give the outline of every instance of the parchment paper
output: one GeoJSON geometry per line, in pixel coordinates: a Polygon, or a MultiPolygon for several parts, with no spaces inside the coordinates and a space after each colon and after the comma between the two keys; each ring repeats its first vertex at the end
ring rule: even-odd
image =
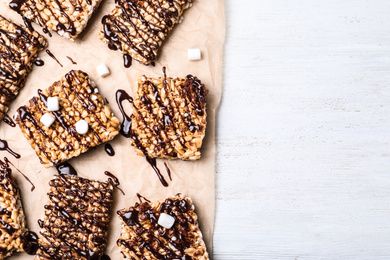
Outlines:
{"type": "MultiPolygon", "coordinates": [[[[222,52],[225,37],[224,6],[223,0],[195,0],[193,6],[185,12],[183,23],[177,25],[161,49],[155,67],[142,65],[133,60],[133,64],[129,69],[124,68],[122,54],[111,50],[96,36],[101,26],[101,18],[114,8],[114,0],[103,0],[97,12],[89,22],[87,28],[74,43],[53,33],[51,38],[42,33],[42,28],[33,23],[34,28],[46,37],[49,43],[49,49],[64,66],[59,65],[43,51],[39,56],[46,64],[42,67],[34,67],[18,97],[12,104],[8,113],[13,117],[17,108],[37,93],[37,89],[45,89],[72,69],[80,69],[86,72],[97,84],[103,96],[109,101],[109,105],[117,117],[122,121],[122,117],[115,100],[116,89],[124,89],[131,95],[135,92],[137,78],[142,75],[158,77],[163,75],[161,70],[163,66],[167,66],[167,75],[184,77],[188,74],[196,75],[209,90],[207,102],[207,129],[201,152],[202,156],[200,160],[193,162],[173,160],[157,160],[158,166],[169,184],[169,187],[163,187],[153,170],[143,157],[137,156],[129,140],[119,134],[111,143],[115,151],[115,156],[110,158],[104,150],[104,144],[80,156],[69,161],[82,177],[100,180],[108,180],[103,171],[109,171],[118,177],[121,183],[120,187],[126,192],[124,196],[116,189],[109,232],[109,242],[105,252],[113,259],[123,259],[116,244],[120,231],[120,221],[116,214],[117,209],[129,207],[139,200],[135,193],[139,193],[152,201],[163,199],[179,192],[189,195],[193,199],[199,219],[200,226],[210,253],[212,248],[212,238],[214,222],[215,200],[214,174],[215,170],[215,111],[220,101],[222,89],[221,82],[222,52]],[[202,53],[202,61],[188,61],[186,50],[190,48],[200,48],[202,53]],[[96,72],[96,66],[105,62],[112,74],[102,79],[96,72]],[[163,162],[167,163],[172,173],[172,181],[170,181],[163,162]],[[74,66],[66,56],[70,57],[78,63],[74,66]]],[[[3,122],[0,125],[0,138],[7,140],[11,149],[20,154],[22,158],[18,160],[5,151],[0,151],[1,159],[5,156],[17,167],[30,178],[37,188],[30,192],[31,185],[13,168],[14,175],[21,189],[22,200],[29,229],[38,233],[40,229],[36,221],[44,216],[44,205],[47,200],[48,182],[57,172],[54,167],[45,169],[17,126],[13,128],[3,122]]],[[[23,19],[15,12],[8,8],[8,0],[0,0],[0,14],[23,25],[23,19]]],[[[20,253],[10,257],[14,259],[34,259],[25,253],[20,253]]],[[[131,106],[126,104],[125,109],[131,113],[131,106]]]]}

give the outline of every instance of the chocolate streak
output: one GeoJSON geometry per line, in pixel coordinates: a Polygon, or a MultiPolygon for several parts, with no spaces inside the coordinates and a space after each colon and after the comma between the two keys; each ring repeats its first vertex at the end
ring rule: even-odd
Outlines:
{"type": "Polygon", "coordinates": [[[18,159],[21,158],[20,154],[19,154],[15,152],[11,149],[9,148],[8,144],[9,143],[5,140],[0,139],[0,150],[2,151],[6,151],[8,152],[16,158],[18,159]]]}
{"type": "Polygon", "coordinates": [[[134,131],[131,130],[131,117],[133,116],[129,116],[124,110],[122,103],[126,100],[130,102],[131,103],[133,103],[133,98],[129,96],[127,92],[121,89],[116,92],[116,100],[123,117],[123,121],[121,125],[120,133],[125,137],[127,138],[131,138],[136,142],[139,149],[143,151],[143,152],[146,157],[147,162],[151,165],[163,185],[167,188],[168,184],[158,168],[156,163],[156,159],[154,158],[150,158],[147,153],[145,148],[141,145],[137,139],[134,134],[134,131]]]}
{"type": "Polygon", "coordinates": [[[152,208],[150,204],[145,202],[140,204],[136,203],[135,207],[131,207],[128,211],[118,211],[117,213],[127,225],[133,229],[136,234],[136,236],[129,240],[118,239],[117,245],[122,245],[138,256],[142,259],[147,259],[143,256],[148,251],[157,259],[185,259],[191,260],[192,258],[185,254],[185,250],[194,242],[188,234],[190,230],[189,224],[195,224],[197,220],[190,217],[192,216],[186,212],[190,212],[191,206],[185,199],[177,200],[169,199],[165,200],[158,209],[152,208]],[[166,229],[157,224],[159,217],[162,212],[173,216],[176,220],[174,225],[170,229],[166,229]],[[170,244],[180,252],[178,256],[169,245],[170,244]],[[141,255],[137,249],[141,250],[141,255]],[[177,239],[172,239],[173,236],[177,239]],[[150,228],[145,227],[150,226],[150,228]]]}

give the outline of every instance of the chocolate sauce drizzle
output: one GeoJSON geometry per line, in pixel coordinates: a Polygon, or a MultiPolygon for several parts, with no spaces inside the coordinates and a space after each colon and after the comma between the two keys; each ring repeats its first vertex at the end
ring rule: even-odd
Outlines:
{"type": "Polygon", "coordinates": [[[105,171],[104,174],[109,177],[108,180],[109,184],[110,183],[121,191],[123,195],[125,195],[124,191],[121,188],[117,187],[121,184],[120,183],[117,177],[111,173],[107,171],[105,171]]]}
{"type": "Polygon", "coordinates": [[[39,59],[35,60],[34,64],[37,66],[43,66],[45,64],[43,60],[39,59]]]}
{"type": "Polygon", "coordinates": [[[35,232],[29,231],[23,236],[24,243],[23,241],[23,248],[26,253],[30,255],[35,255],[37,250],[38,250],[38,236],[35,232]]]}
{"type": "Polygon", "coordinates": [[[191,217],[195,214],[190,214],[191,204],[184,199],[173,199],[169,198],[158,208],[153,208],[150,204],[145,202],[138,204],[126,211],[118,211],[117,213],[122,219],[126,225],[133,229],[136,235],[128,240],[121,239],[117,240],[117,244],[125,247],[142,259],[147,259],[143,256],[150,253],[155,259],[180,259],[191,260],[192,258],[184,253],[186,249],[196,242],[193,237],[189,234],[191,232],[190,225],[197,225],[196,219],[191,217]],[[158,220],[161,213],[165,213],[170,215],[176,219],[175,223],[170,229],[166,229],[157,224],[158,220]],[[177,251],[172,250],[172,245],[177,251]]]}
{"type": "Polygon", "coordinates": [[[166,168],[166,170],[171,181],[172,181],[171,172],[171,171],[165,161],[164,164],[166,168]]]}
{"type": "Polygon", "coordinates": [[[71,57],[67,56],[66,56],[71,62],[73,65],[77,65],[77,61],[76,63],[71,57]]]}
{"type": "Polygon", "coordinates": [[[14,121],[13,121],[11,117],[6,114],[5,114],[3,118],[3,122],[4,122],[12,127],[15,127],[16,125],[14,121]]]}
{"type": "Polygon", "coordinates": [[[132,59],[130,55],[129,54],[125,54],[123,55],[124,61],[124,66],[125,68],[129,68],[132,64],[132,59]]]}
{"type": "Polygon", "coordinates": [[[62,68],[63,66],[55,56],[47,49],[46,52],[52,59],[54,59],[62,68]]]}
{"type": "Polygon", "coordinates": [[[16,167],[13,163],[9,161],[7,157],[4,157],[4,160],[7,165],[10,164],[26,179],[32,186],[31,189],[31,193],[35,188],[35,186],[27,176],[16,167]]]}
{"type": "Polygon", "coordinates": [[[166,1],[154,1],[150,0],[140,1],[116,0],[117,8],[121,9],[122,13],[119,18],[112,15],[105,15],[102,20],[104,36],[108,41],[109,48],[113,50],[123,50],[123,46],[127,46],[147,61],[152,61],[156,58],[155,54],[168,33],[172,30],[173,26],[179,18],[179,8],[187,4],[187,1],[168,0],[166,1]],[[142,42],[135,45],[135,39],[142,42]],[[152,17],[155,19],[146,19],[152,17]],[[165,4],[169,5],[168,9],[165,4]],[[137,20],[140,22],[133,22],[137,20]],[[131,33],[133,31],[136,33],[131,33]]]}
{"type": "Polygon", "coordinates": [[[116,93],[116,101],[118,105],[123,117],[123,121],[121,124],[120,132],[124,137],[129,138],[131,137],[131,132],[130,134],[131,128],[131,116],[130,116],[124,111],[122,103],[126,100],[131,103],[133,103],[133,99],[125,90],[119,89],[116,93]]]}
{"type": "Polygon", "coordinates": [[[74,167],[67,162],[65,162],[56,166],[56,168],[59,174],[70,176],[76,176],[78,175],[77,171],[73,168],[74,167]]]}
{"type": "Polygon", "coordinates": [[[121,89],[119,89],[116,93],[116,100],[123,117],[123,122],[121,123],[121,127],[120,132],[124,137],[133,139],[139,149],[143,152],[146,157],[147,162],[149,163],[156,173],[162,184],[167,188],[168,184],[163,176],[157,166],[156,159],[154,158],[150,158],[147,153],[145,148],[141,145],[139,141],[136,137],[134,133],[135,132],[131,130],[131,117],[133,116],[129,116],[124,110],[122,103],[126,100],[130,102],[131,103],[133,103],[133,98],[129,96],[127,92],[121,89]]]}
{"type": "Polygon", "coordinates": [[[141,200],[145,200],[145,202],[150,202],[148,203],[152,202],[146,198],[138,193],[136,194],[141,204],[142,203],[144,202],[141,200]]]}
{"type": "Polygon", "coordinates": [[[19,154],[15,152],[11,149],[9,148],[8,144],[9,143],[5,140],[0,139],[0,150],[2,151],[6,151],[8,152],[16,158],[18,159],[21,158],[20,154],[19,154]]]}
{"type": "Polygon", "coordinates": [[[104,187],[95,187],[95,181],[91,181],[87,179],[60,174],[54,179],[50,181],[51,190],[48,194],[50,201],[45,207],[45,216],[49,223],[38,221],[39,226],[43,229],[39,234],[47,240],[48,244],[39,244],[39,250],[37,255],[45,259],[48,258],[55,260],[70,259],[79,259],[82,257],[89,260],[98,260],[103,256],[102,252],[107,242],[106,235],[108,228],[109,213],[113,198],[112,195],[112,184],[98,182],[104,187]],[[73,234],[81,234],[89,239],[79,239],[73,234]],[[79,257],[73,258],[76,253],[79,257]],[[93,205],[92,210],[88,205],[93,205]],[[71,237],[75,242],[70,241],[71,237]]]}
{"type": "Polygon", "coordinates": [[[107,143],[105,145],[105,149],[106,153],[110,156],[114,156],[115,154],[115,152],[111,144],[107,143]]]}

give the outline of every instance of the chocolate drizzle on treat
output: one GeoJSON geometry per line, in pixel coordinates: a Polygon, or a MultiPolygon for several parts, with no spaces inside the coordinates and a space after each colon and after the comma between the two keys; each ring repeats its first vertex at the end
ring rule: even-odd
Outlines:
{"type": "Polygon", "coordinates": [[[63,66],[55,56],[47,49],[46,52],[52,59],[54,59],[62,68],[63,66]]]}
{"type": "Polygon", "coordinates": [[[25,28],[7,19],[0,15],[0,56],[1,60],[0,65],[0,105],[0,120],[7,110],[8,105],[15,99],[25,82],[25,78],[32,69],[35,60],[37,56],[37,52],[45,47],[46,43],[45,39],[31,28],[25,28]]]}
{"type": "Polygon", "coordinates": [[[115,50],[119,50],[125,53],[130,52],[133,58],[146,65],[152,64],[152,61],[155,60],[158,49],[162,44],[168,33],[172,30],[174,25],[178,22],[183,11],[191,1],[185,0],[168,0],[154,1],[150,0],[140,1],[116,0],[117,8],[117,16],[112,14],[104,16],[102,20],[103,28],[102,34],[106,40],[110,49],[115,50]]]}
{"type": "Polygon", "coordinates": [[[13,163],[9,161],[7,157],[4,157],[4,160],[7,165],[10,164],[26,179],[32,186],[31,189],[31,193],[35,188],[35,186],[27,176],[16,167],[13,163]]]}
{"type": "MultiPolygon", "coordinates": [[[[197,226],[197,220],[192,208],[190,201],[185,198],[177,197],[173,198],[168,198],[157,208],[146,202],[141,203],[129,208],[129,210],[121,210],[117,212],[124,222],[132,231],[129,239],[123,239],[121,238],[117,240],[117,245],[130,251],[130,254],[134,254],[142,259],[144,255],[150,254],[154,259],[192,259],[190,255],[186,254],[186,250],[192,245],[198,242],[196,237],[191,234],[193,226],[197,226]],[[165,213],[175,218],[175,223],[170,229],[166,229],[158,224],[158,220],[161,213],[165,213]]],[[[198,254],[202,254],[206,252],[198,252],[198,254]]]]}
{"type": "Polygon", "coordinates": [[[3,119],[3,123],[4,122],[12,127],[15,127],[16,125],[14,121],[13,121],[11,117],[6,114],[5,114],[3,119]]]}
{"type": "Polygon", "coordinates": [[[0,139],[0,150],[2,151],[6,151],[8,152],[16,158],[18,159],[21,158],[20,154],[19,154],[15,152],[11,149],[9,148],[8,144],[9,143],[5,140],[0,139]]]}
{"type": "MultiPolygon", "coordinates": [[[[12,176],[12,171],[9,166],[9,161],[1,161],[0,159],[0,184],[4,189],[6,192],[15,194],[14,195],[14,196],[18,196],[20,192],[20,191],[14,180],[12,176]]],[[[11,225],[5,221],[4,221],[2,217],[0,217],[0,228],[5,230],[9,235],[13,235],[16,231],[16,229],[11,225]]],[[[13,212],[9,212],[7,209],[0,207],[0,215],[6,215],[11,216],[13,212]]]]}
{"type": "Polygon", "coordinates": [[[94,93],[95,86],[86,73],[72,70],[68,73],[60,80],[44,91],[38,89],[38,95],[29,100],[28,105],[20,107],[17,111],[18,113],[15,119],[20,126],[26,137],[34,143],[31,144],[34,149],[39,148],[40,152],[38,155],[42,163],[46,166],[53,166],[65,161],[70,158],[76,156],[92,147],[112,139],[114,135],[113,133],[119,130],[118,120],[112,114],[109,108],[105,106],[99,94],[94,93]],[[39,119],[43,114],[47,113],[47,99],[51,96],[55,96],[59,98],[60,106],[60,110],[48,112],[56,118],[52,126],[48,128],[43,125],[39,119]],[[89,118],[91,123],[87,134],[83,136],[76,132],[75,125],[80,115],[85,118],[89,118]],[[60,151],[64,158],[52,153],[52,150],[60,151]],[[94,96],[99,99],[93,99],[94,96]]]}
{"type": "MultiPolygon", "coordinates": [[[[131,103],[133,103],[133,98],[129,96],[127,92],[121,89],[119,89],[116,93],[116,100],[123,117],[123,122],[121,123],[121,127],[120,132],[124,137],[129,138],[136,139],[136,136],[134,135],[134,131],[131,130],[131,117],[133,116],[129,116],[124,110],[122,103],[126,100],[130,102],[131,103]]],[[[158,176],[162,184],[167,188],[168,184],[162,175],[156,164],[156,159],[148,157],[148,156],[145,149],[143,148],[141,144],[139,144],[140,150],[145,151],[144,153],[146,157],[147,162],[150,164],[158,176]]],[[[137,142],[137,140],[134,141],[137,142]]]]}
{"type": "Polygon", "coordinates": [[[77,33],[77,29],[74,20],[69,16],[73,15],[74,11],[82,12],[87,8],[91,8],[92,1],[88,0],[86,2],[88,6],[84,6],[79,0],[69,2],[69,6],[65,10],[62,3],[58,0],[54,0],[51,2],[38,1],[32,0],[28,1],[20,0],[14,0],[9,3],[10,8],[17,12],[23,16],[29,16],[29,20],[30,19],[36,22],[43,27],[43,32],[48,34],[50,37],[52,36],[50,32],[48,27],[49,23],[54,23],[55,27],[49,29],[51,29],[58,32],[58,34],[63,35],[64,33],[68,33],[68,36],[75,36],[77,33]]]}
{"type": "Polygon", "coordinates": [[[110,183],[94,181],[74,176],[63,175],[59,175],[50,182],[49,202],[45,207],[45,216],[44,221],[39,221],[39,224],[42,229],[40,233],[45,240],[45,243],[40,243],[37,255],[44,259],[48,258],[53,260],[70,259],[78,259],[99,260],[103,255],[103,250],[107,242],[107,234],[110,215],[110,209],[113,199],[112,195],[113,187],[110,183]],[[80,240],[80,236],[87,238],[80,240]]]}
{"type": "Polygon", "coordinates": [[[115,152],[112,146],[112,145],[107,143],[106,145],[105,143],[105,149],[106,153],[110,156],[114,156],[115,154],[115,152]]]}

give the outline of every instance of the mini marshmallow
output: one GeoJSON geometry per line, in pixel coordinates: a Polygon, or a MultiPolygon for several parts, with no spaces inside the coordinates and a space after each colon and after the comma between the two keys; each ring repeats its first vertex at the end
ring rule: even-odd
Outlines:
{"type": "Polygon", "coordinates": [[[105,66],[107,65],[103,63],[99,65],[96,68],[97,72],[101,77],[105,77],[109,75],[110,73],[110,72],[107,66],[105,66]]]}
{"type": "Polygon", "coordinates": [[[58,97],[48,97],[47,100],[47,109],[50,111],[58,111],[59,109],[59,104],[58,97]]]}
{"type": "Polygon", "coordinates": [[[99,93],[99,92],[98,88],[95,88],[94,91],[94,93],[99,93]]]}
{"type": "Polygon", "coordinates": [[[94,101],[98,99],[99,98],[95,95],[91,95],[91,99],[94,101]]]}
{"type": "Polygon", "coordinates": [[[87,90],[87,91],[89,94],[93,92],[92,91],[89,87],[87,90]]]}
{"type": "Polygon", "coordinates": [[[175,219],[175,218],[165,213],[161,213],[159,218],[158,220],[158,224],[163,227],[169,229],[174,225],[175,219]]]}
{"type": "Polygon", "coordinates": [[[75,124],[76,130],[79,134],[83,135],[87,133],[89,128],[88,122],[84,120],[80,120],[75,124]]]}
{"type": "Polygon", "coordinates": [[[46,113],[40,118],[40,122],[46,126],[46,127],[50,127],[54,122],[55,121],[55,117],[53,116],[49,113],[46,113]]]}
{"type": "Polygon", "coordinates": [[[192,61],[196,60],[200,60],[201,58],[201,53],[200,49],[188,49],[188,60],[192,61]]]}

